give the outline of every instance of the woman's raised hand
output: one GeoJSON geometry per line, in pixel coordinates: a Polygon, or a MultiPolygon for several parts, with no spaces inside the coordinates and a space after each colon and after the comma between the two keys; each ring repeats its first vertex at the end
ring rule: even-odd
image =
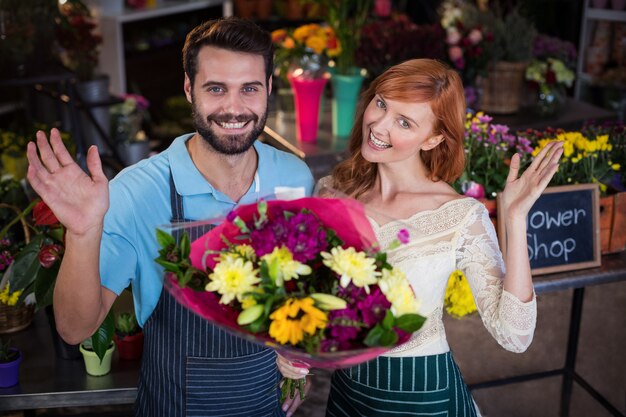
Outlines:
{"type": "Polygon", "coordinates": [[[103,171],[101,162],[96,146],[91,146],[87,153],[87,166],[90,175],[87,175],[73,159],[64,145],[58,129],[52,129],[50,133],[50,142],[43,131],[38,131],[36,143],[30,142],[27,148],[27,156],[29,164],[27,177],[32,187],[50,208],[69,233],[80,235],[84,234],[95,227],[100,228],[109,205],[108,181],[103,171]]]}
{"type": "Polygon", "coordinates": [[[519,178],[520,158],[518,154],[514,155],[511,160],[510,168],[505,188],[502,194],[501,201],[504,207],[504,212],[512,216],[522,216],[525,218],[533,205],[548,185],[553,176],[557,172],[559,160],[563,152],[563,142],[552,142],[543,148],[530,165],[519,178]]]}

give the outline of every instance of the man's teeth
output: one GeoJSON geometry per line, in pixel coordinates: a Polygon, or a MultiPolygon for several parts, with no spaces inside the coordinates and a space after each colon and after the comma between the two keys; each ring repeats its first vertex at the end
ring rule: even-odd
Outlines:
{"type": "Polygon", "coordinates": [[[391,145],[385,142],[378,140],[371,132],[370,134],[370,140],[376,147],[381,148],[390,148],[391,146],[391,145]]]}
{"type": "Polygon", "coordinates": [[[219,124],[222,128],[229,129],[239,129],[244,127],[247,122],[243,122],[231,123],[220,122],[219,124]]]}

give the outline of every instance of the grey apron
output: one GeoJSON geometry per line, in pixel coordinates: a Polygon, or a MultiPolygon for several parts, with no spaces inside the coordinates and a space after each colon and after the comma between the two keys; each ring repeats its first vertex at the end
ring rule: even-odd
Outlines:
{"type": "MultiPolygon", "coordinates": [[[[285,416],[280,408],[278,384],[280,379],[275,363],[275,354],[272,350],[236,337],[209,323],[181,305],[164,289],[161,294],[158,304],[143,328],[145,341],[136,404],[136,416],[166,416],[170,417],[197,416],[285,416]]],[[[170,190],[172,214],[172,222],[190,221],[184,218],[182,195],[178,194],[170,172],[170,190]]],[[[214,227],[214,225],[187,228],[191,241],[197,239],[214,227]]],[[[173,234],[178,241],[180,232],[173,234]]]]}

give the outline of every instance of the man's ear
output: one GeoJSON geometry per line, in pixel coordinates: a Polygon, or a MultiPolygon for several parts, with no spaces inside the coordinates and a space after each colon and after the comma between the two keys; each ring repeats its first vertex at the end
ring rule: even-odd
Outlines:
{"type": "Polygon", "coordinates": [[[184,91],[187,99],[189,103],[192,103],[192,91],[191,82],[187,74],[185,72],[184,83],[184,91]]]}
{"type": "Polygon", "coordinates": [[[273,75],[270,75],[270,76],[267,82],[269,84],[267,85],[268,97],[271,94],[272,90],[273,79],[273,75]]]}
{"type": "Polygon", "coordinates": [[[433,149],[437,146],[444,140],[444,136],[442,134],[438,135],[437,135],[430,138],[423,144],[422,149],[423,150],[428,151],[433,149]]]}

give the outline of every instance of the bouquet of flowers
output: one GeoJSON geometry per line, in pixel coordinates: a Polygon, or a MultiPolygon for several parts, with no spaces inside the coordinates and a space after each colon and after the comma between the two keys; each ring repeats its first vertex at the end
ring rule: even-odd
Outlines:
{"type": "MultiPolygon", "coordinates": [[[[201,238],[191,243],[185,234],[177,245],[172,235],[157,230],[157,237],[162,248],[156,261],[168,272],[165,285],[178,301],[202,317],[246,339],[273,347],[290,360],[301,361],[312,367],[331,368],[347,367],[369,360],[404,341],[423,324],[424,318],[416,313],[418,305],[412,289],[402,272],[388,264],[385,253],[379,248],[362,206],[352,199],[305,198],[291,201],[278,200],[242,206],[230,213],[223,222],[201,238]]],[[[283,394],[293,397],[296,388],[303,389],[302,385],[288,381],[283,387],[283,394]]],[[[392,247],[408,241],[408,232],[403,230],[392,247]]]]}
{"type": "Polygon", "coordinates": [[[554,185],[564,185],[594,183],[599,183],[600,192],[604,193],[608,190],[606,184],[610,182],[614,174],[620,171],[621,167],[620,163],[614,161],[612,152],[613,147],[608,134],[596,134],[586,135],[579,131],[565,131],[561,129],[548,129],[544,131],[528,130],[522,134],[535,145],[531,155],[536,156],[548,143],[555,141],[564,141],[563,155],[559,163],[559,167],[551,182],[554,185]]]}
{"type": "Polygon", "coordinates": [[[510,133],[509,126],[491,123],[492,118],[481,112],[476,113],[468,112],[466,116],[464,145],[466,157],[466,163],[464,171],[457,183],[456,188],[465,194],[477,198],[486,198],[491,199],[495,198],[497,192],[503,190],[506,182],[510,160],[514,153],[519,153],[521,157],[521,165],[522,169],[528,163],[530,154],[533,150],[528,138],[510,133]]]}
{"type": "Polygon", "coordinates": [[[297,68],[301,68],[303,72],[302,76],[309,78],[320,78],[326,70],[325,58],[337,56],[341,51],[341,46],[332,28],[312,23],[300,26],[294,29],[278,29],[272,32],[272,39],[276,49],[276,65],[279,77],[287,84],[287,74],[297,68]]]}

